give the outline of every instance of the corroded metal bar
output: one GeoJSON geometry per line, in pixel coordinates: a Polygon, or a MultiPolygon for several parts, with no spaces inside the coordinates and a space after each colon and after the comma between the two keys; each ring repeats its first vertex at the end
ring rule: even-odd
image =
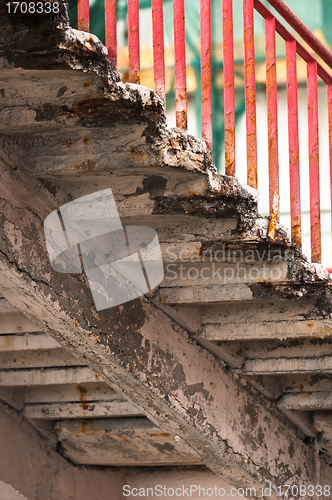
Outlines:
{"type": "Polygon", "coordinates": [[[117,17],[116,0],[105,0],[105,44],[108,51],[108,58],[112,63],[115,70],[117,69],[117,17]]]}
{"type": "Polygon", "coordinates": [[[82,31],[89,32],[89,0],[78,0],[78,30],[82,31]]]}
{"type": "Polygon", "coordinates": [[[290,203],[291,225],[291,240],[301,248],[302,246],[301,221],[300,177],[299,152],[299,135],[298,112],[297,74],[296,61],[296,40],[288,40],[286,43],[286,59],[287,81],[287,96],[288,118],[289,161],[290,183],[290,203]]]}
{"type": "MultiPolygon", "coordinates": [[[[332,84],[331,84],[327,86],[327,90],[328,112],[328,117],[329,137],[329,154],[330,176],[330,192],[331,208],[332,206],[332,84]]],[[[331,211],[331,235],[332,233],[332,209],[331,211]]],[[[332,248],[332,243],[331,246],[332,248]]],[[[331,254],[330,257],[331,259],[331,254]]]]}
{"type": "Polygon", "coordinates": [[[164,44],[164,36],[163,13],[163,0],[152,0],[152,18],[153,40],[153,51],[154,73],[154,89],[156,93],[165,104],[165,67],[164,44]]]}
{"type": "Polygon", "coordinates": [[[270,219],[268,231],[268,238],[273,241],[275,241],[276,233],[276,227],[280,210],[280,195],[275,192],[274,194],[272,210],[270,212],[270,219]]]}
{"type": "Polygon", "coordinates": [[[308,111],[308,136],[309,158],[309,174],[310,196],[310,214],[311,236],[311,261],[317,263],[321,262],[321,231],[320,208],[319,164],[319,145],[318,122],[318,106],[317,83],[317,62],[311,62],[307,64],[307,89],[308,111]]]}
{"type": "Polygon", "coordinates": [[[185,23],[184,0],[177,0],[173,2],[173,13],[174,35],[174,46],[175,68],[175,89],[176,111],[176,126],[183,129],[187,129],[187,95],[186,72],[185,34],[185,23]]]}
{"type": "Polygon", "coordinates": [[[273,199],[275,193],[279,194],[279,172],[278,149],[278,120],[277,115],[278,111],[277,106],[277,88],[276,65],[276,51],[275,28],[275,17],[265,18],[265,41],[266,63],[266,85],[268,129],[268,152],[269,174],[269,202],[270,214],[273,207],[273,199]]]}
{"type": "Polygon", "coordinates": [[[201,48],[201,116],[202,138],[206,143],[209,149],[212,151],[213,138],[212,123],[212,69],[211,46],[211,0],[200,0],[200,26],[201,48]]]}
{"type": "Polygon", "coordinates": [[[243,0],[243,10],[244,50],[245,85],[246,115],[246,132],[247,154],[247,184],[258,190],[257,161],[257,138],[256,115],[256,94],[255,71],[255,58],[254,35],[254,27],[253,0],[243,0]]]}
{"type": "Polygon", "coordinates": [[[222,4],[223,22],[223,47],[224,69],[224,112],[225,134],[225,174],[233,176],[235,175],[235,105],[234,82],[234,52],[233,27],[232,0],[223,0],[222,4]]]}
{"type": "Polygon", "coordinates": [[[128,38],[129,60],[129,82],[139,84],[140,82],[140,57],[139,34],[139,0],[128,0],[128,38]]]}

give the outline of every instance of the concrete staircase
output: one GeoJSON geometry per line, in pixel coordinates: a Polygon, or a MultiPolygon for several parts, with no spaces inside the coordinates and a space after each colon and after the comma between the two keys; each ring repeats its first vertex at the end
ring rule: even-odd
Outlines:
{"type": "Polygon", "coordinates": [[[30,17],[10,18],[1,11],[3,30],[0,53],[1,215],[0,273],[0,399],[21,413],[62,455],[74,463],[97,466],[205,466],[233,485],[279,485],[288,482],[326,484],[331,480],[332,432],[332,312],[329,274],[319,265],[308,263],[299,250],[289,242],[286,230],[257,215],[257,193],[239,184],[236,179],[218,175],[205,144],[178,129],[167,129],[160,102],[150,89],[123,83],[108,65],[101,43],[92,36],[68,28],[64,6],[60,16],[38,23],[30,17]],[[159,287],[140,299],[100,312],[95,310],[85,276],[58,274],[51,269],[46,251],[42,221],[53,210],[74,199],[111,187],[123,225],[149,226],[157,231],[166,274],[159,287]]]}

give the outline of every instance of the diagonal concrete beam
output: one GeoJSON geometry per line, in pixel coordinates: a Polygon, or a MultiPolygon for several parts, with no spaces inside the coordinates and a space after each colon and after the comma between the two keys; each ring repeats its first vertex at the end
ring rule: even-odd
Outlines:
{"type": "MultiPolygon", "coordinates": [[[[2,181],[0,188],[1,222],[0,254],[1,294],[41,327],[88,364],[111,385],[121,391],[157,424],[172,434],[206,465],[235,486],[256,486],[259,491],[261,484],[276,487],[291,480],[300,484],[315,482],[315,452],[299,438],[294,429],[286,424],[278,410],[251,388],[242,384],[236,375],[192,339],[188,333],[144,297],[121,306],[95,313],[89,288],[82,276],[58,274],[52,271],[46,253],[43,228],[43,221],[48,213],[55,208],[45,193],[34,191],[27,181],[11,173],[2,161],[0,172],[2,181]]],[[[321,459],[320,472],[328,480],[328,468],[321,459]]]]}

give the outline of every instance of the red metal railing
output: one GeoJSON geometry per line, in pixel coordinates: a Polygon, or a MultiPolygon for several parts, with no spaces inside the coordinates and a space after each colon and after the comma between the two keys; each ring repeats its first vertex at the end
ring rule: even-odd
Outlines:
{"type": "MultiPolygon", "coordinates": [[[[291,235],[292,241],[301,247],[302,242],[301,227],[300,173],[299,152],[299,125],[297,63],[299,58],[306,62],[307,70],[307,87],[310,211],[311,261],[321,263],[321,241],[318,116],[317,77],[327,85],[330,171],[332,177],[332,79],[329,72],[332,67],[332,54],[306,27],[281,0],[268,0],[268,2],[296,32],[296,38],[260,0],[243,0],[244,81],[245,85],[247,152],[247,183],[254,188],[258,188],[255,58],[254,33],[254,9],[264,18],[265,29],[266,89],[267,113],[269,188],[269,200],[270,214],[277,218],[276,203],[279,194],[278,105],[276,62],[276,33],[285,41],[287,96],[289,168],[291,235]],[[314,56],[307,47],[314,51],[314,56]]],[[[222,0],[223,34],[224,121],[225,125],[225,173],[232,176],[236,174],[235,163],[235,113],[233,15],[233,0],[222,0]]],[[[212,73],[211,50],[211,0],[200,0],[201,66],[201,124],[202,138],[212,151],[212,73]]],[[[175,92],[176,126],[187,129],[187,98],[184,0],[173,0],[175,92]]],[[[165,102],[165,61],[163,21],[163,0],[152,0],[153,57],[154,61],[154,88],[159,97],[165,102]]],[[[139,0],[128,0],[129,82],[140,83],[139,4],[139,0]]],[[[110,59],[116,69],[117,59],[116,18],[116,0],[105,0],[105,37],[110,59]]],[[[89,0],[78,0],[78,29],[89,31],[89,0]]]]}

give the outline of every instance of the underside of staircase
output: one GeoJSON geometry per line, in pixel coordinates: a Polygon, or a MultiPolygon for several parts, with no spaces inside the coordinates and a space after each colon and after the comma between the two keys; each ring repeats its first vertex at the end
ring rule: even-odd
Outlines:
{"type": "MultiPolygon", "coordinates": [[[[256,488],[257,497],[263,496],[262,488],[272,487],[272,498],[277,498],[278,487],[287,484],[311,484],[332,485],[332,326],[331,283],[328,272],[318,264],[311,264],[289,240],[285,229],[257,213],[257,193],[234,179],[217,173],[205,143],[179,129],[167,129],[161,101],[149,88],[123,82],[107,61],[104,48],[94,36],[69,28],[63,2],[58,16],[7,16],[5,6],[0,6],[0,166],[1,170],[0,307],[0,419],[2,423],[0,462],[0,478],[31,499],[82,500],[84,494],[36,493],[37,484],[12,477],[11,468],[25,470],[25,450],[15,453],[10,428],[18,439],[20,427],[37,433],[54,463],[64,463],[79,473],[81,465],[100,482],[115,469],[123,473],[141,468],[146,477],[155,470],[185,475],[191,470],[197,477],[209,470],[231,486],[256,488]],[[164,278],[159,286],[146,295],[125,304],[96,312],[85,274],[59,274],[51,268],[46,249],[43,223],[52,211],[77,198],[111,187],[123,225],[152,227],[157,232],[164,264],[164,278]]],[[[47,473],[40,464],[41,474],[55,474],[53,465],[47,473]]],[[[95,500],[107,498],[101,490],[95,500]]]]}

